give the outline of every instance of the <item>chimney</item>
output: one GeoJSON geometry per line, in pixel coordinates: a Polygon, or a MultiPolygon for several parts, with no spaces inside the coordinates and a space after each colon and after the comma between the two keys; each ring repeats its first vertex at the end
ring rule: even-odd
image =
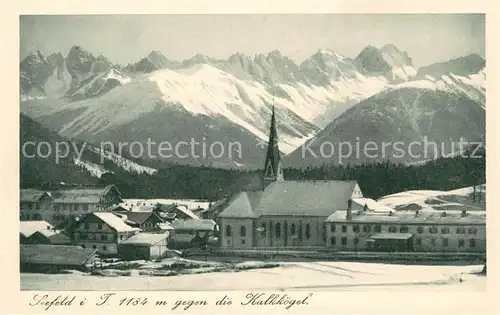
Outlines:
{"type": "Polygon", "coordinates": [[[350,198],[348,201],[346,217],[346,220],[352,220],[352,201],[350,198]]]}

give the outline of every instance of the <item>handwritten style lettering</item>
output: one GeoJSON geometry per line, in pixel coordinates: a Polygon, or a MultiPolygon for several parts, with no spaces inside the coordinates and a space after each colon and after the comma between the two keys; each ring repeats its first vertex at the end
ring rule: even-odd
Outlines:
{"type": "Polygon", "coordinates": [[[74,296],[65,296],[59,295],[53,299],[49,299],[49,295],[43,295],[35,294],[33,297],[33,301],[28,305],[33,306],[38,306],[36,305],[44,306],[46,311],[52,307],[55,306],[63,306],[68,307],[72,306],[74,301],[77,298],[74,296]]]}
{"type": "Polygon", "coordinates": [[[294,306],[299,305],[308,305],[308,300],[312,295],[312,293],[308,294],[305,298],[301,300],[292,298],[286,294],[272,294],[268,295],[264,293],[250,293],[246,295],[246,300],[241,302],[241,305],[245,306],[248,305],[257,305],[261,306],[272,305],[279,305],[284,306],[287,310],[294,306]]]}

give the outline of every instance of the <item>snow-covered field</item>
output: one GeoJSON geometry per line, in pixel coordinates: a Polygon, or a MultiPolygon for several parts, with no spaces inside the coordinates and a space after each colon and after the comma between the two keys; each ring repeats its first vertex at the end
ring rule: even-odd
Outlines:
{"type": "Polygon", "coordinates": [[[476,187],[476,197],[477,201],[473,202],[472,195],[474,190],[473,187],[466,187],[448,191],[426,190],[414,190],[397,193],[385,196],[378,199],[377,202],[385,206],[399,210],[405,210],[409,209],[414,210],[430,211],[437,210],[456,210],[479,211],[485,211],[485,203],[486,185],[484,184],[476,187]],[[480,199],[483,202],[478,202],[480,199]]]}
{"type": "Polygon", "coordinates": [[[380,290],[406,290],[477,291],[485,289],[486,277],[472,274],[481,271],[482,267],[478,265],[468,266],[429,266],[347,262],[295,262],[293,263],[283,263],[281,267],[266,269],[256,269],[237,272],[220,272],[172,276],[165,277],[141,276],[133,270],[131,276],[103,277],[80,274],[64,274],[58,275],[36,274],[21,274],[21,290],[172,290],[176,291],[189,290],[337,290],[380,290]]]}

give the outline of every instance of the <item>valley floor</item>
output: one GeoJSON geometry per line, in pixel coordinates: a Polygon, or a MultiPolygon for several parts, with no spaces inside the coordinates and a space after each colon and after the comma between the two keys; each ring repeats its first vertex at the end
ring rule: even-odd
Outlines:
{"type": "Polygon", "coordinates": [[[110,290],[163,290],[182,291],[219,290],[223,291],[240,290],[320,290],[375,290],[379,288],[386,290],[406,290],[413,291],[418,290],[459,291],[484,291],[487,277],[475,274],[481,271],[483,265],[453,266],[437,266],[403,265],[349,262],[284,262],[280,267],[272,268],[246,270],[238,272],[220,272],[182,275],[165,277],[157,276],[142,276],[134,269],[131,276],[105,277],[93,276],[79,273],[69,274],[21,274],[21,290],[42,290],[46,291],[77,290],[91,290],[95,291],[110,290]]]}

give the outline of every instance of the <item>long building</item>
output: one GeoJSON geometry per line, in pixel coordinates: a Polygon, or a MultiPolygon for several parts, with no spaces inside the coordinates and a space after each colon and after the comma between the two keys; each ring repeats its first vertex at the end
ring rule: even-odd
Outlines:
{"type": "Polygon", "coordinates": [[[58,190],[49,191],[45,191],[34,189],[21,189],[20,194],[20,221],[39,220],[43,220],[55,225],[74,217],[93,212],[102,212],[112,205],[116,205],[122,202],[121,194],[114,185],[110,185],[105,187],[88,187],[62,188],[58,190]]]}
{"type": "Polygon", "coordinates": [[[328,217],[326,221],[327,238],[326,246],[335,250],[364,251],[404,251],[427,252],[486,252],[486,215],[484,211],[449,210],[445,211],[397,211],[379,212],[368,209],[354,211],[350,208],[346,211],[337,211],[328,217]]]}

